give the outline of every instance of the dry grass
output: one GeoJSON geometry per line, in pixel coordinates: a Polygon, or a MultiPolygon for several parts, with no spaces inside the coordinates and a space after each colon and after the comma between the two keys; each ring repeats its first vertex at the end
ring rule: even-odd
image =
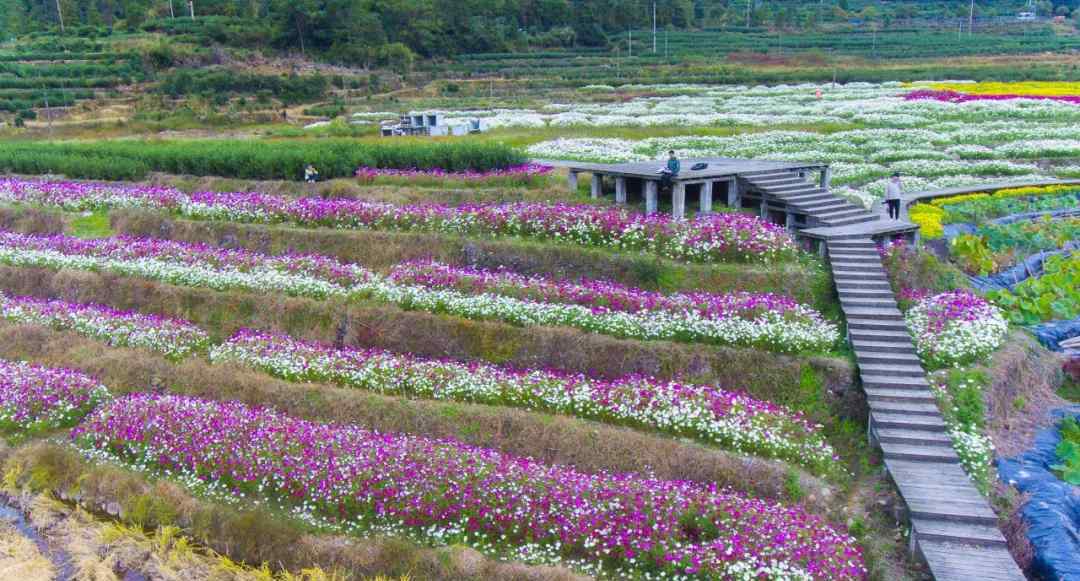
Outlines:
{"type": "Polygon", "coordinates": [[[226,506],[191,496],[185,489],[166,481],[150,482],[139,474],[117,467],[87,464],[72,448],[49,443],[33,443],[9,452],[3,465],[8,488],[22,491],[31,504],[41,502],[30,518],[65,546],[73,556],[78,570],[93,580],[116,579],[105,574],[125,569],[144,572],[149,579],[235,579],[267,581],[352,581],[383,575],[405,579],[444,580],[486,580],[575,581],[582,578],[563,568],[529,566],[495,561],[471,550],[458,547],[428,549],[400,539],[379,537],[366,539],[310,533],[297,522],[261,508],[226,506]],[[86,512],[36,496],[42,492],[59,494],[83,509],[121,522],[124,528],[96,524],[86,512]],[[214,552],[250,566],[239,568],[213,556],[214,552]],[[208,548],[212,553],[193,549],[180,535],[208,548]],[[314,567],[329,573],[306,572],[314,567]],[[139,531],[158,531],[148,537],[139,531]],[[287,577],[286,571],[298,573],[287,577]]]}
{"type": "Polygon", "coordinates": [[[1014,331],[1003,347],[996,352],[988,369],[991,383],[985,399],[987,407],[987,430],[999,455],[1014,456],[1029,449],[1037,431],[1050,425],[1049,410],[1068,404],[1055,392],[1062,382],[1061,357],[1045,349],[1023,331],[1014,331]]]}
{"type": "Polygon", "coordinates": [[[18,531],[12,523],[0,519],[0,579],[27,581],[49,581],[54,578],[56,571],[51,561],[42,554],[34,542],[18,531]]]}
{"type": "Polygon", "coordinates": [[[94,303],[189,319],[222,339],[242,327],[284,332],[295,337],[360,347],[377,347],[431,357],[448,357],[464,360],[484,360],[527,368],[559,368],[612,378],[635,373],[713,383],[725,389],[742,389],[755,396],[809,412],[819,422],[830,423],[839,418],[865,418],[865,403],[857,396],[850,362],[838,358],[785,356],[756,350],[654,341],[650,342],[623,340],[566,328],[516,326],[361,304],[179,287],[144,280],[90,272],[0,267],[0,289],[11,293],[94,303]],[[805,388],[807,376],[813,385],[805,388]]]}
{"type": "Polygon", "coordinates": [[[26,232],[44,234],[54,234],[61,233],[64,228],[64,218],[63,213],[33,209],[20,206],[16,207],[0,205],[0,229],[9,231],[26,232]]]}
{"type": "Polygon", "coordinates": [[[714,482],[761,497],[788,500],[793,491],[786,480],[795,475],[803,503],[812,511],[824,514],[830,510],[835,491],[819,479],[779,462],[744,456],[662,436],[568,417],[543,414],[510,408],[399,398],[317,384],[292,384],[239,366],[210,364],[197,358],[177,364],[143,350],[112,348],[70,333],[0,322],[0,357],[74,368],[95,375],[116,394],[138,391],[160,390],[220,400],[239,400],[254,405],[271,406],[308,419],[357,424],[387,432],[404,432],[465,441],[475,445],[499,449],[516,455],[535,457],[549,463],[570,464],[587,471],[639,472],[648,470],[662,478],[714,482]]]}

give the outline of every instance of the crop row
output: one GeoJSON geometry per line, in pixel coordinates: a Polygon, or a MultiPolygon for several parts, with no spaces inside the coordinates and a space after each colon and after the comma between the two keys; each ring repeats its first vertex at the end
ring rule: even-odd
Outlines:
{"type": "Polygon", "coordinates": [[[71,433],[72,441],[90,457],[123,462],[137,469],[177,478],[215,497],[265,500],[311,521],[361,534],[398,534],[440,544],[460,543],[501,555],[538,562],[574,564],[586,571],[679,578],[706,577],[848,579],[865,575],[859,548],[845,532],[800,508],[784,506],[707,485],[626,474],[588,473],[445,440],[375,432],[351,425],[322,424],[234,402],[135,393],[113,401],[99,383],[77,372],[0,361],[0,415],[15,434],[67,427],[81,421],[71,433]]]}
{"type": "Polygon", "coordinates": [[[71,433],[76,445],[148,470],[163,471],[186,478],[224,496],[269,497],[298,512],[356,531],[419,531],[443,544],[457,542],[497,551],[506,549],[545,560],[602,563],[615,570],[635,570],[675,577],[720,576],[735,578],[806,576],[821,579],[857,578],[864,574],[860,553],[849,536],[804,511],[744,497],[709,486],[624,475],[588,474],[453,442],[371,432],[355,426],[320,424],[232,402],[215,402],[175,396],[131,395],[102,407],[71,433]]]}
{"type": "MultiPolygon", "coordinates": [[[[44,156],[60,156],[57,166],[38,173],[64,173],[72,177],[116,178],[106,170],[109,165],[119,164],[128,166],[138,171],[126,171],[124,177],[140,177],[150,171],[178,174],[226,176],[247,179],[300,179],[306,164],[313,164],[324,178],[351,177],[358,167],[395,168],[442,168],[450,171],[483,170],[502,168],[525,162],[520,153],[504,145],[492,143],[431,143],[405,142],[366,144],[348,140],[326,139],[325,140],[280,142],[241,140],[155,141],[38,142],[12,142],[0,144],[0,170],[28,174],[27,166],[42,165],[34,160],[44,156]],[[71,156],[95,159],[102,162],[102,176],[63,165],[59,160],[71,156]]],[[[31,84],[25,88],[42,88],[31,84]]],[[[0,78],[0,89],[5,85],[0,78]]]]}
{"type": "Polygon", "coordinates": [[[256,193],[227,193],[205,192],[189,194],[166,188],[35,181],[0,179],[0,198],[49,205],[71,210],[141,207],[168,209],[190,218],[274,224],[281,223],[333,228],[439,232],[483,236],[519,236],[555,242],[600,247],[623,251],[641,251],[690,262],[751,261],[766,262],[789,259],[797,253],[794,242],[783,228],[746,214],[734,213],[700,216],[690,220],[676,220],[667,215],[646,216],[620,208],[586,205],[529,203],[450,205],[436,204],[397,205],[356,200],[287,197],[256,193]]]}
{"type": "MultiPolygon", "coordinates": [[[[737,393],[708,386],[665,381],[645,376],[629,376],[609,381],[552,370],[525,371],[506,366],[423,358],[375,349],[363,350],[340,348],[296,340],[286,335],[241,330],[226,342],[209,348],[211,361],[239,363],[291,381],[328,382],[379,393],[446,400],[503,405],[625,424],[685,437],[741,452],[782,459],[812,468],[817,473],[831,473],[835,467],[832,449],[822,438],[819,426],[784,408],[737,393]]],[[[104,306],[20,297],[0,296],[0,318],[15,322],[42,325],[74,332],[113,345],[147,348],[177,360],[205,350],[211,345],[206,333],[187,321],[117,311],[104,306]]]]}
{"type": "MultiPolygon", "coordinates": [[[[221,250],[213,247],[153,239],[119,238],[87,240],[62,236],[36,236],[0,232],[0,264],[105,271],[181,285],[221,290],[272,291],[314,298],[338,297],[376,300],[408,309],[450,314],[476,319],[495,319],[523,326],[562,325],[619,337],[647,340],[673,340],[759,347],[782,352],[826,351],[838,338],[837,330],[812,309],[769,295],[702,295],[681,297],[687,309],[658,308],[635,311],[605,306],[601,297],[589,305],[519,298],[528,294],[527,280],[506,279],[510,284],[488,288],[446,286],[433,279],[417,276],[406,282],[396,282],[352,263],[343,263],[323,255],[295,255],[274,256],[241,250],[221,250]]],[[[640,290],[623,288],[622,294],[645,296],[640,290]]],[[[542,280],[538,284],[550,288],[560,286],[557,282],[542,280]]],[[[405,277],[408,266],[397,270],[399,277],[405,277]]],[[[437,263],[433,268],[450,269],[437,263]]]]}

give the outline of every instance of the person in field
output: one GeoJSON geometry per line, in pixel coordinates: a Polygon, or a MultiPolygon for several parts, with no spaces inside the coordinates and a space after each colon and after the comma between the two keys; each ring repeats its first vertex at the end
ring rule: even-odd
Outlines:
{"type": "Polygon", "coordinates": [[[900,209],[902,190],[900,175],[897,171],[897,173],[893,173],[889,181],[886,185],[885,194],[885,201],[887,206],[890,219],[899,220],[900,216],[900,209]]]}
{"type": "Polygon", "coordinates": [[[311,164],[307,164],[304,170],[304,178],[305,182],[309,183],[313,183],[317,181],[319,176],[319,173],[315,167],[311,164]]]}

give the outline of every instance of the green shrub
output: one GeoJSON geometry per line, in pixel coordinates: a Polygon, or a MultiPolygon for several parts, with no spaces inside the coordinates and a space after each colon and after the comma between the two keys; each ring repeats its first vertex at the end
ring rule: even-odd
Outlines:
{"type": "Polygon", "coordinates": [[[239,140],[53,142],[16,142],[0,143],[0,171],[33,174],[58,173],[74,178],[128,180],[141,178],[149,171],[177,174],[208,175],[248,179],[299,179],[306,163],[314,163],[323,178],[351,177],[359,166],[391,168],[443,168],[451,171],[495,169],[523,162],[523,154],[500,144],[468,143],[421,143],[406,141],[382,144],[371,144],[342,139],[320,139],[308,141],[284,141],[280,142],[239,140]]]}

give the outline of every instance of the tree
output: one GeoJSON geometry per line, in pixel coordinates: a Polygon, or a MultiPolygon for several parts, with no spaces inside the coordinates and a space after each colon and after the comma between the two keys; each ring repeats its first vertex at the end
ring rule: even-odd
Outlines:
{"type": "Polygon", "coordinates": [[[306,54],[306,43],[311,34],[312,24],[321,20],[324,14],[316,0],[273,0],[272,9],[276,16],[275,20],[278,28],[278,37],[287,46],[299,46],[302,54],[306,54]]]}
{"type": "Polygon", "coordinates": [[[412,50],[402,43],[397,42],[388,44],[382,47],[380,53],[380,64],[388,67],[402,74],[411,71],[415,60],[415,55],[412,50]]]}

